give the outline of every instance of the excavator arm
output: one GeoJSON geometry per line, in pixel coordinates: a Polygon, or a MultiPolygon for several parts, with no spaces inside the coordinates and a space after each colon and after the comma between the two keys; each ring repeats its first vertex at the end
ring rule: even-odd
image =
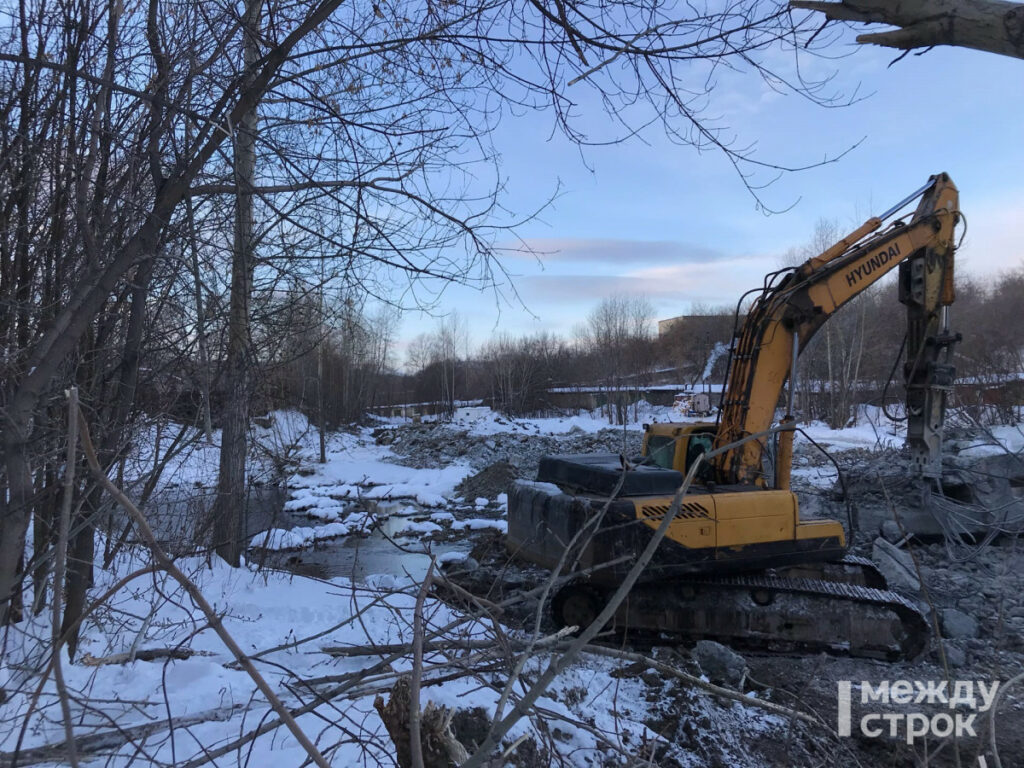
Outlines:
{"type": "MultiPolygon", "coordinates": [[[[732,355],[715,447],[723,447],[771,428],[781,393],[794,368],[795,360],[811,338],[833,314],[899,264],[909,264],[901,276],[901,300],[909,306],[908,350],[912,344],[916,361],[908,355],[908,389],[920,402],[911,402],[910,415],[915,426],[928,422],[920,431],[918,450],[934,452],[935,421],[944,403],[929,395],[935,378],[942,379],[943,367],[935,365],[934,338],[942,338],[943,308],[953,301],[954,228],[959,218],[958,192],[947,174],[938,174],[923,188],[881,216],[873,218],[838,243],[788,273],[775,284],[768,283],[753,304],[739,332],[732,355]],[[920,195],[920,202],[909,224],[899,221],[879,233],[884,220],[920,195]]],[[[763,485],[762,457],[768,437],[762,436],[727,450],[712,459],[713,474],[717,483],[763,485]]],[[[788,487],[788,458],[783,458],[775,485],[788,487]]],[[[787,454],[793,437],[791,431],[782,435],[787,454]]]]}

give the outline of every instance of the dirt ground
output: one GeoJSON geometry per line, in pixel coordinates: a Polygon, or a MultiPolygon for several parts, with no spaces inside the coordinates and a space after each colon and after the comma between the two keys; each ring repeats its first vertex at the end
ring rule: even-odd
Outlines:
{"type": "MultiPolygon", "coordinates": [[[[929,650],[917,659],[892,663],[830,655],[789,655],[744,653],[748,671],[742,690],[820,718],[822,727],[795,723],[783,733],[745,741],[739,747],[751,765],[778,766],[855,765],[872,766],[1004,766],[1024,764],[1024,685],[1007,688],[993,711],[980,712],[963,702],[955,708],[921,690],[966,691],[967,682],[980,704],[980,681],[989,691],[994,681],[1004,685],[1024,669],[1024,549],[1016,532],[1003,532],[974,542],[931,535],[905,541],[896,526],[883,524],[893,508],[914,511],[920,503],[907,495],[907,458],[896,451],[881,455],[861,450],[835,454],[863,527],[854,537],[853,552],[868,557],[876,555],[874,541],[885,534],[913,559],[913,569],[923,584],[921,591],[903,590],[928,616],[934,629],[929,650]],[[883,726],[899,715],[916,714],[941,723],[971,716],[962,737],[917,736],[908,745],[902,725],[897,737],[862,735],[857,717],[874,713],[883,726]],[[864,704],[858,694],[862,683],[876,686],[905,680],[921,701],[864,704]],[[854,687],[852,736],[835,737],[838,720],[838,690],[845,680],[854,687]]],[[[624,434],[616,430],[587,435],[442,438],[431,426],[382,431],[382,439],[423,466],[446,460],[451,452],[467,457],[482,471],[464,481],[463,496],[496,498],[514,477],[532,478],[541,454],[621,451],[624,434]]],[[[666,702],[661,715],[648,724],[688,754],[688,765],[733,765],[737,746],[715,711],[695,704],[694,692],[637,669],[657,700],[666,702]],[[715,746],[729,742],[731,751],[715,746]]],[[[545,571],[508,560],[500,534],[474,534],[475,547],[468,565],[456,566],[460,583],[493,601],[528,589],[544,580],[545,571]]],[[[987,460],[950,466],[953,487],[974,476],[988,478],[978,482],[979,495],[961,497],[981,509],[995,497],[1022,504],[1013,489],[1020,481],[998,477],[998,472],[1013,474],[987,460]]],[[[794,479],[807,515],[829,515],[845,521],[848,507],[836,487],[794,479]]],[[[682,665],[692,665],[687,645],[661,649],[646,646],[644,653],[670,653],[682,665]]],[[[823,465],[828,461],[814,451],[797,453],[797,466],[823,465]]],[[[530,617],[537,604],[528,602],[518,609],[523,615],[505,617],[512,624],[530,617]]],[[[631,433],[626,451],[638,452],[639,435],[631,433]]],[[[682,764],[663,754],[663,765],[682,764]]]]}

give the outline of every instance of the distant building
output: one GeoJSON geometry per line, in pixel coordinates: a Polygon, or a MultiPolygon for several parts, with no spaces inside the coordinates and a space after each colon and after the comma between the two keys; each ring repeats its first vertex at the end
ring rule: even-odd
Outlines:
{"type": "Polygon", "coordinates": [[[683,315],[658,321],[659,342],[667,361],[671,361],[676,369],[675,379],[692,384],[723,381],[736,321],[732,313],[724,311],[714,314],[683,315]]]}
{"type": "MultiPolygon", "coordinates": [[[[658,321],[658,338],[664,337],[679,326],[688,326],[706,334],[721,337],[715,340],[727,341],[731,336],[735,320],[733,313],[706,314],[682,315],[658,321]]],[[[738,319],[742,322],[743,316],[738,319]]]]}
{"type": "Polygon", "coordinates": [[[687,316],[684,315],[658,321],[658,334],[659,338],[664,336],[676,325],[686,320],[687,316]]]}

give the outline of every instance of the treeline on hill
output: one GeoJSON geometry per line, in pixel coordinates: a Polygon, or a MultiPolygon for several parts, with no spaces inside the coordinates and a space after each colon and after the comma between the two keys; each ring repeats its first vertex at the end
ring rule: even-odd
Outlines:
{"type": "MultiPolygon", "coordinates": [[[[420,334],[407,346],[404,374],[394,369],[394,316],[383,312],[368,317],[351,300],[327,315],[308,303],[278,310],[282,316],[268,340],[261,407],[296,407],[330,427],[359,420],[367,412],[389,412],[386,406],[413,405],[405,413],[451,415],[459,403],[478,400],[509,416],[537,415],[574,407],[603,406],[611,422],[629,420],[628,410],[652,385],[671,384],[695,388],[706,382],[719,385],[724,379],[728,344],[735,326],[735,309],[699,306],[656,332],[651,305],[640,297],[614,296],[601,302],[568,339],[548,332],[520,337],[499,333],[472,350],[465,322],[454,316],[439,321],[433,331],[420,334]]],[[[802,419],[821,419],[836,427],[850,423],[859,404],[894,405],[902,401],[903,340],[906,324],[894,279],[866,292],[826,323],[801,356],[798,406],[802,419]]],[[[959,406],[993,406],[999,419],[1012,422],[1015,384],[1024,368],[1024,326],[1006,320],[1024,300],[1024,269],[1016,269],[987,284],[966,276],[958,280],[957,299],[950,312],[951,329],[964,337],[955,348],[959,406]]]]}

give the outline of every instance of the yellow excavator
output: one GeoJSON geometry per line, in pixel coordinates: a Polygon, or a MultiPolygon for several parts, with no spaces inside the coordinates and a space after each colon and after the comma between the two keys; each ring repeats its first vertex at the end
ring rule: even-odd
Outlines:
{"type": "Polygon", "coordinates": [[[771,651],[833,651],[878,658],[913,658],[927,646],[927,624],[916,605],[886,588],[885,580],[870,561],[848,555],[844,527],[836,520],[803,520],[789,482],[794,434],[793,385],[797,358],[815,332],[845,304],[899,264],[900,299],[907,307],[908,441],[923,476],[934,475],[938,466],[945,398],[954,377],[948,351],[957,338],[949,333],[947,307],[953,302],[954,229],[960,218],[957,190],[947,174],[938,174],[918,191],[802,265],[767,276],[735,337],[717,422],[646,424],[641,458],[630,461],[616,454],[546,456],[541,460],[537,481],[518,481],[510,491],[507,548],[515,557],[578,576],[552,598],[552,611],[558,624],[584,626],[593,621],[665,518],[686,475],[697,462],[694,475],[648,567],[613,617],[614,628],[627,633],[666,633],[691,639],[710,638],[771,651]],[[884,222],[919,197],[919,204],[909,221],[884,222]],[[776,422],[787,378],[790,382],[786,416],[776,422]]]}

